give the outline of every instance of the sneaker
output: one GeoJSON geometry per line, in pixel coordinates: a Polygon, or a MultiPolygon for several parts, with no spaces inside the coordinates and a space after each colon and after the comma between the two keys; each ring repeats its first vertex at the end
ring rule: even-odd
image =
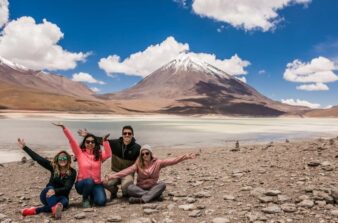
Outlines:
{"type": "Polygon", "coordinates": [[[132,204],[141,204],[145,203],[141,198],[133,197],[129,197],[129,203],[132,204]]]}
{"type": "Polygon", "coordinates": [[[21,209],[21,214],[24,216],[34,215],[38,214],[36,212],[36,208],[34,207],[30,207],[32,208],[26,208],[22,210],[21,209]]]}
{"type": "Polygon", "coordinates": [[[61,214],[63,209],[63,205],[60,203],[58,203],[52,207],[52,216],[56,219],[61,219],[61,214]]]}
{"type": "Polygon", "coordinates": [[[82,204],[83,208],[90,208],[91,207],[90,202],[89,200],[83,200],[82,204]]]}

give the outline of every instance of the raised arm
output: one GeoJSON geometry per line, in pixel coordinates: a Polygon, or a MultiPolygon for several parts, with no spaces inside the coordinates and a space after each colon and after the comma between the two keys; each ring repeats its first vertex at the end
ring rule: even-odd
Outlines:
{"type": "Polygon", "coordinates": [[[69,141],[70,145],[72,150],[76,157],[77,156],[81,153],[81,150],[78,143],[75,138],[71,131],[62,124],[60,123],[52,123],[53,125],[58,126],[62,128],[65,135],[69,141]]]}
{"type": "Polygon", "coordinates": [[[178,163],[188,159],[192,159],[196,158],[196,154],[190,153],[191,154],[187,154],[173,158],[163,159],[165,160],[159,160],[161,168],[168,166],[177,164],[178,163]]]}
{"type": "Polygon", "coordinates": [[[43,167],[50,171],[53,171],[53,168],[50,161],[42,157],[38,154],[33,151],[28,147],[26,145],[23,139],[18,138],[18,143],[20,147],[21,148],[35,161],[43,167]]]}
{"type": "Polygon", "coordinates": [[[104,152],[103,150],[101,157],[103,163],[104,161],[112,156],[112,153],[109,141],[107,140],[109,136],[109,134],[107,134],[103,139],[103,140],[104,152]]]}

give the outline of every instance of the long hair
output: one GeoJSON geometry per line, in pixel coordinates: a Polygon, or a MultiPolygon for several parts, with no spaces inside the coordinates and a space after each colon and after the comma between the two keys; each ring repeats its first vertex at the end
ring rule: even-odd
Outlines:
{"type": "MultiPolygon", "coordinates": [[[[144,169],[145,166],[143,157],[141,152],[140,152],[138,157],[136,161],[136,166],[139,168],[144,169]]],[[[150,154],[151,160],[155,159],[154,158],[154,157],[151,151],[150,151],[146,149],[143,149],[149,152],[150,154]]]]}
{"type": "Polygon", "coordinates": [[[85,142],[88,137],[92,137],[94,139],[95,145],[94,150],[93,148],[93,153],[95,157],[95,160],[99,160],[100,158],[100,145],[96,137],[97,136],[95,136],[91,134],[87,134],[84,138],[80,146],[83,152],[86,149],[85,142]]]}
{"type": "Polygon", "coordinates": [[[59,177],[61,173],[61,168],[59,164],[58,163],[58,158],[61,153],[62,153],[66,154],[67,160],[66,170],[66,174],[69,175],[71,174],[71,157],[69,153],[63,150],[63,151],[58,152],[54,157],[51,163],[54,170],[54,175],[55,177],[59,177]]]}

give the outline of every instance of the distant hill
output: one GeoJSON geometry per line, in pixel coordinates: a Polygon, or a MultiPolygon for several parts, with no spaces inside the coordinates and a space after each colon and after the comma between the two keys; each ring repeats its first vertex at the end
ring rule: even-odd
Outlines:
{"type": "Polygon", "coordinates": [[[310,117],[333,117],[337,118],[338,116],[338,106],[335,106],[329,109],[315,109],[307,112],[303,115],[310,117]]]}
{"type": "Polygon", "coordinates": [[[124,108],[134,111],[142,111],[146,110],[152,112],[182,114],[211,114],[234,115],[259,116],[278,116],[288,114],[298,114],[309,108],[288,105],[274,101],[264,96],[245,83],[230,75],[207,63],[196,59],[186,54],[182,54],[177,58],[155,71],[137,84],[130,88],[117,93],[104,95],[105,98],[117,101],[123,101],[124,108]]]}

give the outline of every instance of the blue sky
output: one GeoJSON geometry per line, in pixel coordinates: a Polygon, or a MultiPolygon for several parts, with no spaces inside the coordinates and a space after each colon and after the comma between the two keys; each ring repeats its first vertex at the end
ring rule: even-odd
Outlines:
{"type": "Polygon", "coordinates": [[[0,0],[0,56],[33,69],[40,69],[64,75],[71,79],[82,81],[90,87],[97,89],[99,93],[115,92],[132,86],[156,69],[173,59],[183,51],[215,65],[238,78],[245,78],[246,83],[252,86],[267,97],[288,103],[307,105],[312,107],[338,105],[338,72],[338,0],[258,0],[252,1],[236,0],[168,0],[110,1],[96,0],[69,1],[61,0],[56,1],[34,0],[29,1],[15,0],[0,0]]]}

